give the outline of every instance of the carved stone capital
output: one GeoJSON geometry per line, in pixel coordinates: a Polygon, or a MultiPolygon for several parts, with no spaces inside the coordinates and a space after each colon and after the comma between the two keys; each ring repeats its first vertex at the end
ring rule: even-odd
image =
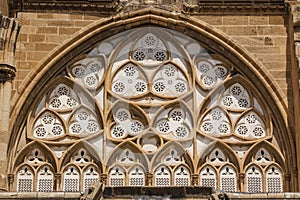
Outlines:
{"type": "Polygon", "coordinates": [[[100,177],[100,181],[102,184],[107,185],[107,174],[101,174],[100,177]]]}
{"type": "Polygon", "coordinates": [[[153,174],[149,172],[147,172],[146,175],[146,186],[152,186],[152,184],[153,174]]]}
{"type": "Polygon", "coordinates": [[[0,82],[12,81],[14,79],[16,72],[16,68],[13,66],[6,64],[1,64],[0,62],[0,82]]]}
{"type": "Polygon", "coordinates": [[[195,186],[199,185],[199,174],[192,174],[192,185],[195,186]]]}

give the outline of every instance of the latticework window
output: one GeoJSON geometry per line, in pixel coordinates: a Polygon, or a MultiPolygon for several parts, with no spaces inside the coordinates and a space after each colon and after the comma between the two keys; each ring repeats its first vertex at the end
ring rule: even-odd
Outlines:
{"type": "Polygon", "coordinates": [[[60,191],[83,191],[92,183],[100,180],[100,174],[107,175],[107,184],[115,187],[127,185],[134,186],[143,186],[151,183],[156,186],[185,186],[191,184],[191,174],[199,174],[199,185],[211,187],[229,192],[238,190],[237,174],[246,172],[246,191],[252,192],[273,191],[282,191],[284,187],[282,177],[286,170],[283,163],[277,140],[273,133],[276,130],[272,114],[260,92],[231,60],[206,48],[208,45],[195,40],[188,36],[173,30],[150,26],[130,30],[111,36],[70,60],[56,72],[49,82],[45,84],[32,104],[31,110],[20,131],[24,141],[20,142],[15,155],[17,162],[12,166],[18,178],[14,186],[19,191],[51,191],[59,186],[54,185],[53,176],[62,177],[60,191]],[[22,167],[25,162],[27,167],[26,174],[22,167]],[[40,166],[50,166],[47,170],[40,166]],[[146,180],[153,176],[153,180],[146,180]],[[259,146],[266,147],[260,150],[259,146]],[[37,180],[37,185],[32,183],[37,180]]]}
{"type": "Polygon", "coordinates": [[[79,187],[80,177],[78,169],[74,166],[70,166],[65,170],[64,174],[63,191],[68,192],[75,192],[79,191],[79,187]]]}
{"type": "Polygon", "coordinates": [[[98,182],[99,180],[99,175],[97,171],[96,171],[94,166],[88,166],[83,173],[83,189],[87,189],[89,185],[95,182],[98,182]]]}
{"type": "Polygon", "coordinates": [[[42,192],[49,192],[53,191],[54,178],[54,174],[53,173],[49,166],[44,166],[38,171],[37,182],[37,191],[42,192]]]}
{"type": "Polygon", "coordinates": [[[171,184],[171,175],[170,171],[167,167],[163,166],[161,166],[157,168],[154,174],[155,184],[157,186],[170,186],[171,184]]]}
{"type": "Polygon", "coordinates": [[[32,169],[25,165],[18,171],[17,176],[17,191],[20,192],[32,192],[33,190],[33,185],[34,177],[32,169]]]}
{"type": "Polygon", "coordinates": [[[237,183],[236,173],[235,169],[232,166],[226,165],[221,169],[220,174],[220,189],[225,192],[234,192],[236,191],[236,187],[237,183]]]}
{"type": "Polygon", "coordinates": [[[174,175],[174,185],[179,186],[189,186],[190,184],[190,174],[189,170],[185,167],[184,166],[180,166],[175,170],[174,175]]]}
{"type": "Polygon", "coordinates": [[[256,166],[252,165],[254,166],[249,167],[247,171],[246,172],[246,178],[247,188],[247,192],[256,193],[262,192],[262,173],[260,169],[256,166]]]}
{"type": "Polygon", "coordinates": [[[118,166],[113,167],[110,171],[109,176],[109,185],[114,187],[119,186],[124,186],[125,184],[125,171],[123,170],[124,169],[118,166]]]}
{"type": "Polygon", "coordinates": [[[277,166],[271,165],[268,169],[266,173],[266,192],[274,193],[278,192],[282,192],[282,175],[281,171],[276,167],[277,166]]]}
{"type": "Polygon", "coordinates": [[[129,185],[132,186],[144,186],[145,184],[145,174],[144,170],[140,167],[138,166],[136,166],[132,168],[129,173],[129,185]]]}

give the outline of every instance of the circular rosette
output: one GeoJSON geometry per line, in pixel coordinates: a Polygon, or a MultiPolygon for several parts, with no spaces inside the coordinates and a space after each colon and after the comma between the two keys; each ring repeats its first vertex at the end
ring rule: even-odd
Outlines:
{"type": "Polygon", "coordinates": [[[92,135],[98,133],[102,128],[99,123],[97,118],[95,114],[86,108],[82,107],[82,108],[77,109],[71,116],[69,124],[69,133],[73,136],[77,136],[92,135]]]}
{"type": "Polygon", "coordinates": [[[260,116],[256,113],[252,111],[250,111],[241,116],[238,120],[235,129],[235,134],[240,137],[247,139],[257,139],[262,138],[266,136],[266,130],[265,125],[260,116]]]}
{"type": "Polygon", "coordinates": [[[147,81],[144,75],[139,67],[133,63],[126,63],[126,64],[119,68],[119,69],[113,77],[112,86],[111,90],[116,94],[120,95],[126,98],[132,97],[136,97],[141,96],[147,93],[148,91],[148,86],[147,81]]]}
{"type": "Polygon", "coordinates": [[[69,111],[78,106],[79,106],[80,102],[78,97],[74,91],[68,86],[65,84],[61,83],[53,90],[49,97],[48,105],[50,109],[52,109],[58,112],[62,112],[69,111]]]}
{"type": "Polygon", "coordinates": [[[138,135],[142,133],[145,129],[145,125],[147,122],[147,120],[141,112],[127,108],[123,108],[125,107],[118,105],[120,106],[114,106],[117,108],[112,111],[112,118],[111,122],[112,124],[110,130],[110,135],[112,139],[122,139],[127,137],[128,135],[133,137],[138,135]]]}
{"type": "Polygon", "coordinates": [[[65,131],[64,126],[62,121],[56,114],[49,111],[44,111],[46,112],[42,112],[36,119],[33,126],[33,137],[38,138],[48,139],[55,138],[61,136],[65,134],[65,131]]]}
{"type": "Polygon", "coordinates": [[[192,119],[190,114],[186,106],[182,107],[177,107],[177,105],[174,109],[174,107],[164,108],[158,114],[155,120],[154,121],[154,126],[156,131],[161,135],[165,137],[175,139],[177,140],[190,138],[191,136],[192,119]]]}
{"type": "Polygon", "coordinates": [[[215,87],[216,85],[220,83],[228,76],[229,72],[228,68],[224,65],[221,61],[212,59],[213,58],[208,59],[204,58],[201,58],[196,61],[196,65],[197,67],[196,69],[198,80],[203,89],[211,89],[215,87]]]}
{"type": "Polygon", "coordinates": [[[68,72],[71,77],[79,84],[86,88],[91,89],[96,89],[102,83],[104,75],[106,59],[103,55],[97,55],[99,56],[88,57],[84,56],[83,58],[76,62],[68,68],[68,72]]]}
{"type": "Polygon", "coordinates": [[[231,125],[230,121],[226,112],[220,108],[217,107],[207,112],[202,119],[200,123],[200,131],[206,134],[208,134],[217,137],[226,136],[230,134],[231,134],[231,125]]]}
{"type": "Polygon", "coordinates": [[[221,96],[220,97],[220,105],[229,110],[241,111],[246,109],[250,107],[251,105],[250,97],[249,94],[245,88],[238,83],[235,83],[225,90],[221,96]]]}
{"type": "Polygon", "coordinates": [[[179,67],[172,63],[169,63],[165,65],[158,69],[153,78],[152,89],[152,91],[155,95],[163,97],[177,97],[186,94],[189,90],[190,86],[188,81],[186,77],[179,67]]]}

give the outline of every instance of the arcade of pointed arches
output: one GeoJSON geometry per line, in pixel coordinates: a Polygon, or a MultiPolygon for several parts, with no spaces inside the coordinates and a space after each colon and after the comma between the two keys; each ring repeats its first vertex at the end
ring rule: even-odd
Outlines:
{"type": "Polygon", "coordinates": [[[285,161],[277,143],[277,132],[272,113],[258,91],[228,59],[212,51],[196,40],[176,31],[152,26],[141,28],[135,28],[115,35],[100,42],[90,50],[76,57],[54,78],[47,85],[36,99],[24,125],[18,145],[18,152],[15,156],[11,174],[14,174],[13,190],[21,192],[84,191],[92,182],[101,181],[110,186],[185,186],[194,185],[207,186],[227,192],[281,192],[285,190],[285,161]]]}

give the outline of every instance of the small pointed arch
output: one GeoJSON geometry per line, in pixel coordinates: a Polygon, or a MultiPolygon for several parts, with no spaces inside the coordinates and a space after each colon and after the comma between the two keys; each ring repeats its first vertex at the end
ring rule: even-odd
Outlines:
{"type": "Polygon", "coordinates": [[[199,172],[200,186],[208,187],[212,187],[213,189],[217,189],[217,169],[213,166],[209,164],[206,164],[200,168],[199,172]]]}
{"type": "Polygon", "coordinates": [[[101,170],[100,172],[99,167],[92,163],[86,166],[82,169],[82,179],[83,183],[82,184],[83,190],[86,190],[90,184],[95,183],[93,182],[98,182],[100,180],[100,176],[101,170]]]}
{"type": "MultiPolygon", "coordinates": [[[[264,157],[269,156],[271,157],[270,163],[273,162],[278,163],[281,167],[284,173],[285,172],[287,168],[285,160],[286,162],[286,160],[280,152],[274,145],[269,142],[264,140],[254,145],[246,152],[243,161],[242,159],[242,164],[244,167],[245,169],[245,166],[252,162],[255,162],[255,156],[259,156],[259,154],[264,157]],[[261,151],[268,151],[263,153],[261,151]]],[[[260,163],[258,162],[257,162],[258,164],[260,163]]]]}
{"type": "Polygon", "coordinates": [[[16,191],[19,192],[32,192],[34,189],[35,174],[35,170],[29,165],[24,163],[17,168],[15,174],[17,175],[16,180],[17,184],[16,185],[16,191]]]}
{"type": "Polygon", "coordinates": [[[108,116],[107,125],[110,129],[110,134],[108,134],[108,136],[111,140],[115,140],[119,141],[129,136],[134,137],[142,133],[146,130],[149,125],[149,120],[146,113],[140,108],[137,106],[133,104],[126,102],[122,101],[118,101],[114,103],[109,111],[108,116]]]}
{"type": "Polygon", "coordinates": [[[124,186],[126,182],[126,170],[121,165],[115,164],[108,170],[108,182],[109,186],[115,187],[118,186],[124,186]]]}
{"type": "Polygon", "coordinates": [[[146,171],[143,165],[139,164],[136,164],[132,166],[128,169],[128,185],[131,186],[145,186],[146,175],[146,171]]]}
{"type": "Polygon", "coordinates": [[[229,163],[222,166],[219,173],[219,178],[220,190],[224,191],[225,192],[236,192],[237,190],[237,189],[238,172],[235,166],[229,163]]]}
{"type": "Polygon", "coordinates": [[[52,151],[48,146],[38,141],[33,141],[29,143],[24,147],[23,147],[15,157],[12,168],[13,169],[19,166],[23,162],[34,165],[34,164],[38,164],[38,165],[42,164],[47,163],[51,164],[54,169],[54,171],[57,171],[58,167],[58,160],[57,158],[52,151]]]}
{"type": "Polygon", "coordinates": [[[52,192],[54,188],[54,179],[55,172],[53,168],[49,164],[45,164],[41,166],[37,169],[37,189],[35,189],[39,192],[52,192]]]}
{"type": "Polygon", "coordinates": [[[219,137],[217,138],[227,137],[231,135],[232,135],[232,121],[227,111],[220,106],[216,106],[212,108],[203,113],[204,114],[197,117],[201,119],[198,120],[198,126],[197,124],[198,130],[199,130],[205,134],[209,135],[213,137],[219,137]]]}
{"type": "Polygon", "coordinates": [[[223,142],[219,141],[214,141],[208,146],[204,152],[206,152],[202,155],[200,155],[200,157],[198,161],[197,168],[198,170],[203,164],[208,163],[209,163],[213,165],[218,166],[222,165],[226,163],[231,163],[235,166],[237,167],[237,171],[241,170],[240,169],[239,159],[237,155],[232,149],[232,148],[223,142]]]}
{"type": "Polygon", "coordinates": [[[73,163],[82,164],[86,164],[95,163],[98,168],[101,172],[103,171],[102,160],[99,155],[99,154],[95,148],[89,143],[86,141],[81,141],[77,143],[76,143],[70,147],[67,151],[65,151],[61,159],[60,166],[60,168],[62,168],[71,162],[73,163]]]}
{"type": "Polygon", "coordinates": [[[283,191],[283,183],[284,181],[283,172],[281,168],[278,164],[274,163],[268,166],[265,171],[265,175],[266,183],[265,181],[266,188],[266,192],[273,193],[278,193],[283,191]]]}
{"type": "Polygon", "coordinates": [[[28,120],[27,133],[28,137],[33,138],[43,139],[50,140],[54,140],[62,137],[68,132],[65,129],[66,126],[63,118],[56,113],[48,109],[44,109],[32,120],[28,120]]]}
{"type": "Polygon", "coordinates": [[[174,168],[173,173],[173,182],[174,186],[190,186],[191,184],[191,170],[187,165],[183,164],[180,164],[174,168]]]}
{"type": "Polygon", "coordinates": [[[188,165],[190,170],[193,171],[194,171],[194,169],[192,159],[189,153],[182,145],[177,142],[173,141],[169,141],[171,142],[166,143],[153,157],[151,164],[151,168],[157,168],[155,167],[162,163],[164,163],[166,165],[171,166],[175,166],[181,163],[184,163],[188,165]]]}
{"type": "MultiPolygon", "coordinates": [[[[139,163],[143,166],[146,171],[150,170],[149,169],[149,161],[145,154],[141,150],[138,146],[131,141],[126,141],[116,146],[114,151],[107,157],[109,158],[107,161],[106,166],[109,167],[113,165],[113,164],[117,162],[121,165],[133,165],[139,163]],[[122,156],[122,158],[119,157],[122,156]]],[[[106,168],[105,171],[108,171],[108,168],[106,168]]]]}
{"type": "Polygon", "coordinates": [[[164,137],[170,139],[183,141],[184,140],[188,140],[192,138],[193,134],[194,120],[191,109],[187,104],[186,102],[182,101],[178,102],[176,102],[168,104],[164,106],[163,106],[158,110],[153,118],[152,128],[162,137],[164,137]]]}
{"type": "Polygon", "coordinates": [[[80,168],[75,165],[71,163],[70,163],[63,167],[62,172],[62,191],[67,192],[76,192],[80,191],[80,182],[81,172],[80,168]]]}
{"type": "Polygon", "coordinates": [[[246,191],[252,193],[261,193],[263,190],[263,172],[262,168],[258,165],[254,164],[251,164],[247,166],[245,171],[246,183],[246,191]]]}
{"type": "Polygon", "coordinates": [[[154,185],[157,186],[171,186],[171,178],[172,176],[170,167],[166,165],[162,164],[159,164],[154,170],[154,185]]]}
{"type": "Polygon", "coordinates": [[[68,131],[71,136],[79,136],[81,137],[86,136],[93,135],[102,131],[104,126],[103,125],[103,119],[102,112],[101,112],[97,109],[91,110],[91,109],[83,105],[73,110],[68,118],[67,124],[68,124],[69,129],[68,131]]]}

